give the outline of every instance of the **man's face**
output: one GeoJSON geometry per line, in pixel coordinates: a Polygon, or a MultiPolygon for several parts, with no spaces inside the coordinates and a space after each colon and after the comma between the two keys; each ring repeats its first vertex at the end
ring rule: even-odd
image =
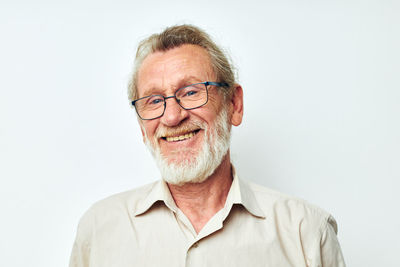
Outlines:
{"type": "MultiPolygon", "coordinates": [[[[220,111],[223,98],[217,91],[219,89],[209,85],[209,98],[208,102],[205,106],[191,110],[185,110],[179,106],[175,99],[167,99],[165,114],[160,118],[148,121],[142,121],[142,126],[150,142],[155,146],[159,146],[162,155],[167,159],[169,163],[177,163],[188,160],[197,154],[201,147],[205,139],[205,130],[201,127],[213,128],[215,119],[220,111]],[[171,137],[179,137],[184,136],[184,140],[177,141],[171,140],[171,137]]],[[[139,71],[138,80],[138,95],[141,97],[153,94],[161,94],[165,96],[173,95],[176,90],[184,86],[199,82],[210,81],[215,81],[216,78],[213,72],[207,52],[202,47],[191,45],[185,45],[163,52],[156,52],[148,56],[144,61],[139,71]]]]}

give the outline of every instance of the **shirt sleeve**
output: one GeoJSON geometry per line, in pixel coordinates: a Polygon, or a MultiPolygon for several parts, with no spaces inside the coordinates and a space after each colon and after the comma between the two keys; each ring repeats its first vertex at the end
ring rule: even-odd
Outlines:
{"type": "Polygon", "coordinates": [[[90,242],[92,230],[92,226],[90,223],[91,219],[88,213],[88,211],[82,218],[79,223],[76,237],[74,242],[70,259],[69,267],[90,267],[90,242]]]}
{"type": "Polygon", "coordinates": [[[80,243],[77,241],[76,240],[73,246],[72,252],[71,254],[69,267],[89,267],[89,254],[87,246],[85,246],[85,244],[80,243]]]}
{"type": "Polygon", "coordinates": [[[329,217],[325,224],[323,225],[319,244],[320,246],[316,259],[318,259],[313,266],[318,267],[346,267],[340,246],[337,237],[337,226],[336,222],[333,217],[329,217]]]}

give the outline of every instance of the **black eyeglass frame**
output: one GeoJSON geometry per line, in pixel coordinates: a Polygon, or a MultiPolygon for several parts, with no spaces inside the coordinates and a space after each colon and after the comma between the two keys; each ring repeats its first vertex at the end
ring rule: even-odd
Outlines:
{"type": "Polygon", "coordinates": [[[143,97],[135,100],[130,103],[135,107],[136,112],[141,120],[151,120],[159,118],[163,116],[165,112],[166,108],[166,100],[170,98],[175,98],[175,99],[179,105],[181,107],[185,110],[190,110],[202,107],[208,103],[208,87],[206,86],[211,85],[221,87],[229,87],[229,84],[224,82],[213,82],[207,81],[205,82],[197,83],[185,86],[176,90],[174,94],[174,95],[169,96],[157,95],[152,95],[143,97]],[[181,105],[180,101],[181,100],[176,97],[177,92],[186,88],[194,85],[198,85],[199,84],[203,84],[205,85],[207,98],[204,104],[201,105],[196,107],[190,108],[186,108],[181,105]],[[153,96],[159,96],[163,98],[164,100],[164,109],[161,115],[150,119],[146,119],[141,117],[136,107],[135,103],[140,100],[147,98],[153,96]]]}

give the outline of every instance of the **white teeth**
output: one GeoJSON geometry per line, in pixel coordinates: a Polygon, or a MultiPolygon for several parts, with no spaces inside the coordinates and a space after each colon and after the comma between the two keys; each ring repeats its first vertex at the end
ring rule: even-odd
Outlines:
{"type": "Polygon", "coordinates": [[[189,133],[183,135],[172,137],[166,137],[166,141],[170,142],[173,141],[179,141],[183,140],[188,139],[194,136],[196,134],[193,132],[189,133]]]}

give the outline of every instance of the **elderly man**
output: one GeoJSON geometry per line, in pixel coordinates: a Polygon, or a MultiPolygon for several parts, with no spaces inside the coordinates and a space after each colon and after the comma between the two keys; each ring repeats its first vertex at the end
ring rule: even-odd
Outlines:
{"type": "Polygon", "coordinates": [[[162,180],[133,190],[112,196],[95,204],[81,219],[71,258],[70,267],[183,266],[253,266],[344,266],[344,261],[336,236],[337,227],[333,218],[326,212],[303,201],[239,179],[231,163],[229,150],[231,125],[237,126],[241,124],[243,113],[243,94],[241,86],[236,83],[231,64],[227,58],[206,33],[194,26],[182,25],[168,28],[161,33],[153,35],[141,42],[137,52],[132,80],[129,86],[129,97],[136,110],[144,141],[154,157],[160,170],[162,180]]]}

